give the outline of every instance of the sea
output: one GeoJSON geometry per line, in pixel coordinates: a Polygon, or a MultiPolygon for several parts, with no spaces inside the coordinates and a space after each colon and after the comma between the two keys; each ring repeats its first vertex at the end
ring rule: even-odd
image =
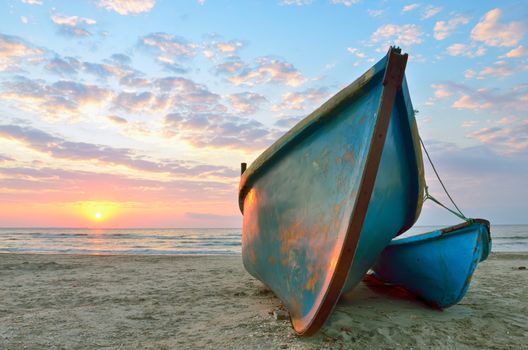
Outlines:
{"type": "MultiPolygon", "coordinates": [[[[101,255],[113,254],[140,255],[237,255],[241,253],[241,228],[228,228],[184,229],[180,228],[154,229],[99,229],[77,228],[0,228],[0,253],[84,254],[101,255]]],[[[528,225],[493,225],[492,230],[492,252],[528,252],[528,225]]],[[[432,231],[442,227],[430,226],[412,227],[406,235],[432,231]]]]}

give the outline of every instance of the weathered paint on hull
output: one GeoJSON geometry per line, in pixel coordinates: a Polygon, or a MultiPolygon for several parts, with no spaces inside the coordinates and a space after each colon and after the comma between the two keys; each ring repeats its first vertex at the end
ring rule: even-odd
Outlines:
{"type": "Polygon", "coordinates": [[[389,65],[387,56],[360,78],[295,127],[262,155],[243,173],[240,188],[240,204],[244,214],[242,244],[243,261],[248,272],[269,286],[288,308],[295,331],[299,334],[313,334],[325,321],[343,290],[352,288],[375,261],[378,255],[394,236],[411,226],[417,218],[422,205],[423,171],[414,116],[405,81],[385,112],[388,126],[384,143],[375,145],[378,127],[378,120],[387,101],[384,88],[385,68],[389,65]],[[371,154],[374,146],[379,147],[377,163],[372,161],[371,154]],[[366,202],[362,205],[357,204],[364,200],[366,186],[370,186],[366,202]],[[373,175],[366,176],[369,170],[375,169],[373,175]]]}
{"type": "Polygon", "coordinates": [[[459,302],[465,295],[469,286],[471,278],[479,262],[484,261],[487,257],[491,248],[491,240],[488,221],[477,219],[472,221],[452,227],[402,239],[396,239],[385,248],[372,270],[377,278],[387,282],[401,286],[417,295],[429,303],[441,308],[446,308],[459,302]]]}

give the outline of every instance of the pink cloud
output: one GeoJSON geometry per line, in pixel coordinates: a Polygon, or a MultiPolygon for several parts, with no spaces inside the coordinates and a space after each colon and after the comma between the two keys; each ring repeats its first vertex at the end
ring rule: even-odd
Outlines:
{"type": "Polygon", "coordinates": [[[434,94],[436,98],[441,99],[451,96],[454,93],[448,88],[450,87],[446,84],[432,84],[431,86],[434,90],[434,94]]]}
{"type": "Polygon", "coordinates": [[[488,66],[482,69],[479,73],[479,77],[482,78],[488,77],[503,78],[510,76],[516,73],[520,73],[528,70],[528,64],[523,63],[517,64],[511,64],[510,62],[502,61],[496,61],[493,66],[488,66]]]}
{"type": "Polygon", "coordinates": [[[33,45],[26,42],[21,37],[0,34],[0,71],[18,70],[22,62],[23,63],[28,63],[32,64],[41,62],[45,53],[43,49],[38,48],[33,45]]]}
{"type": "Polygon", "coordinates": [[[221,64],[216,67],[217,73],[227,76],[227,80],[236,85],[248,85],[250,86],[271,83],[280,83],[292,86],[299,86],[306,80],[293,64],[277,59],[269,57],[258,57],[252,65],[246,64],[241,61],[234,61],[221,64]]]}
{"type": "Polygon", "coordinates": [[[387,24],[378,28],[371,36],[370,43],[375,44],[381,44],[385,49],[391,45],[395,44],[401,46],[409,47],[413,45],[420,44],[423,42],[423,33],[418,25],[412,24],[399,25],[393,24],[387,24]]]}
{"type": "Polygon", "coordinates": [[[80,83],[67,80],[61,80],[54,83],[50,84],[42,80],[32,80],[18,76],[17,80],[5,82],[0,95],[4,100],[15,102],[19,109],[28,111],[52,118],[77,117],[81,114],[81,110],[86,107],[93,106],[104,106],[112,99],[114,94],[111,90],[94,85],[80,83]]]}
{"type": "Polygon", "coordinates": [[[526,48],[521,45],[518,46],[518,47],[511,50],[504,55],[509,58],[513,58],[527,56],[528,54],[528,48],[526,48]]]}
{"type": "Polygon", "coordinates": [[[450,36],[453,31],[458,27],[469,23],[469,18],[461,15],[458,15],[447,21],[436,21],[434,28],[434,36],[436,40],[443,40],[450,36]]]}
{"type": "Polygon", "coordinates": [[[464,56],[472,58],[482,56],[486,53],[486,48],[481,46],[476,48],[473,44],[469,45],[458,43],[457,43],[450,45],[447,49],[447,53],[452,56],[464,56]]]}
{"type": "Polygon", "coordinates": [[[457,109],[468,109],[472,110],[487,109],[491,108],[492,106],[491,102],[481,102],[477,101],[472,97],[468,95],[463,95],[457,100],[451,106],[457,109]]]}
{"type": "Polygon", "coordinates": [[[164,129],[167,137],[179,137],[195,147],[216,148],[223,148],[249,151],[262,150],[273,142],[278,136],[277,132],[268,128],[261,123],[255,120],[231,115],[214,113],[189,113],[185,114],[175,113],[170,113],[165,118],[165,125],[164,129]]]}
{"type": "Polygon", "coordinates": [[[321,102],[328,97],[328,90],[325,88],[314,89],[316,88],[312,88],[299,92],[288,92],[283,94],[281,102],[272,106],[272,111],[276,112],[281,111],[290,110],[301,111],[308,107],[321,102]]]}
{"type": "Polygon", "coordinates": [[[502,12],[500,9],[496,8],[486,13],[477,25],[471,30],[471,37],[473,40],[483,42],[488,45],[498,47],[505,46],[507,47],[517,45],[522,38],[526,29],[526,25],[521,22],[511,22],[504,24],[499,22],[502,12]]]}
{"type": "Polygon", "coordinates": [[[411,11],[417,9],[420,5],[416,3],[412,3],[414,4],[405,5],[402,9],[401,12],[403,13],[411,11]]]}
{"type": "Polygon", "coordinates": [[[113,11],[121,15],[139,14],[141,13],[150,12],[154,7],[156,3],[156,0],[98,0],[97,5],[109,11],[113,11]]]}
{"type": "Polygon", "coordinates": [[[237,111],[241,113],[247,114],[251,114],[256,112],[259,110],[259,106],[268,101],[264,96],[257,93],[249,92],[243,92],[245,93],[240,93],[229,95],[228,98],[233,108],[237,111]]]}
{"type": "Polygon", "coordinates": [[[96,21],[94,19],[76,16],[67,16],[56,14],[51,17],[52,22],[58,26],[59,26],[61,33],[69,36],[80,37],[86,37],[92,35],[88,28],[88,27],[96,24],[96,21]]]}

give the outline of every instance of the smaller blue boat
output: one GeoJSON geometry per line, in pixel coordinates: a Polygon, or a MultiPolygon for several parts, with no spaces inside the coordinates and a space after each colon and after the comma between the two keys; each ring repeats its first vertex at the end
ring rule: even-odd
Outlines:
{"type": "Polygon", "coordinates": [[[400,239],[393,239],[389,245],[384,249],[376,263],[372,268],[375,277],[381,280],[404,288],[415,294],[433,306],[444,308],[451,306],[459,302],[465,295],[469,286],[471,278],[479,262],[483,261],[488,257],[491,247],[490,225],[488,221],[483,219],[469,219],[464,223],[427,233],[400,239]]]}

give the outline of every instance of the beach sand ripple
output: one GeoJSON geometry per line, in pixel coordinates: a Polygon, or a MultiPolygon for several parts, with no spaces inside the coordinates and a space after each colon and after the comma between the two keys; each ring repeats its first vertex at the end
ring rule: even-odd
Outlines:
{"type": "Polygon", "coordinates": [[[526,349],[528,329],[528,271],[518,268],[528,265],[528,254],[493,253],[487,261],[479,265],[467,295],[461,303],[443,311],[429,308],[418,299],[404,291],[369,281],[363,283],[351,293],[343,297],[326,326],[313,338],[300,338],[295,336],[287,320],[276,320],[271,313],[283,306],[272,292],[245,272],[239,256],[97,256],[61,255],[0,254],[0,349],[189,349],[199,348],[222,349],[360,349],[404,348],[471,349],[526,349]]]}

